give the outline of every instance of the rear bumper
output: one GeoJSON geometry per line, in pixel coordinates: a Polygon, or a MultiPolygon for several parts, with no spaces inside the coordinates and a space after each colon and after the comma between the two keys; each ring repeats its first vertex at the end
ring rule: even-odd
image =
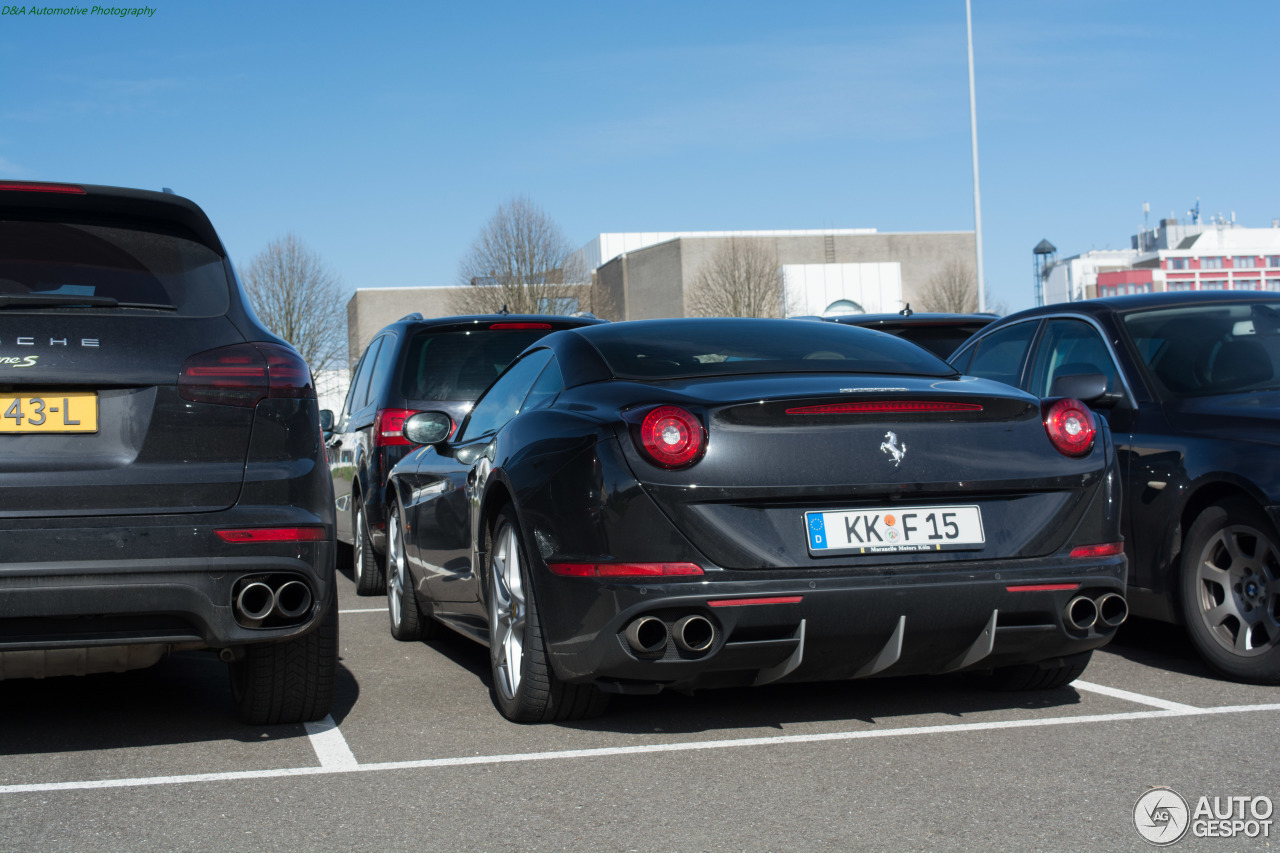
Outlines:
{"type": "Polygon", "coordinates": [[[223,512],[122,518],[7,520],[2,532],[6,546],[0,564],[0,652],[149,644],[219,648],[288,639],[316,628],[335,596],[333,526],[305,510],[284,506],[237,507],[223,512]],[[233,615],[232,596],[236,583],[247,576],[271,575],[299,580],[308,585],[313,601],[307,615],[286,627],[244,628],[233,615]],[[221,528],[323,526],[327,539],[315,542],[229,544],[215,534],[221,528]]]}
{"type": "Polygon", "coordinates": [[[1064,625],[1064,609],[1073,597],[1124,593],[1125,558],[1117,557],[1084,565],[1063,559],[956,565],[930,572],[890,575],[796,572],[794,576],[744,579],[748,572],[715,572],[733,579],[656,584],[597,585],[594,596],[586,588],[590,581],[554,577],[540,589],[542,608],[571,606],[585,617],[573,636],[548,637],[551,662],[560,679],[594,683],[616,692],[652,692],[665,686],[678,689],[978,670],[1017,664],[1048,662],[1105,645],[1116,631],[1099,623],[1086,631],[1064,625]],[[662,652],[647,656],[632,650],[625,637],[626,627],[642,616],[655,616],[671,628],[680,617],[693,614],[704,616],[714,626],[714,639],[705,654],[682,651],[670,639],[662,652]],[[1009,587],[1071,585],[1071,589],[1018,591],[1009,587]],[[799,599],[788,603],[749,603],[754,599],[799,599]]]}

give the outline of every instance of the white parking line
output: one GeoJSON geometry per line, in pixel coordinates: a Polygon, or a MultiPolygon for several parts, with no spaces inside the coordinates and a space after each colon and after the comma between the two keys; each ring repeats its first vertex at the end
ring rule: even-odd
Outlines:
{"type": "Polygon", "coordinates": [[[655,753],[862,740],[867,739],[1135,721],[1247,713],[1280,711],[1278,703],[1179,710],[1164,710],[914,727],[815,734],[657,744],[518,754],[475,756],[367,764],[350,763],[339,766],[328,766],[91,781],[0,785],[0,794],[85,790],[325,775],[570,759],[587,759],[655,753]]]}
{"type": "Polygon", "coordinates": [[[322,768],[334,770],[350,769],[357,766],[357,761],[331,715],[326,715],[325,719],[315,722],[306,722],[304,726],[322,768]]]}
{"type": "Polygon", "coordinates": [[[387,612],[387,608],[384,607],[380,608],[354,609],[339,610],[339,614],[346,614],[367,613],[378,612],[383,613],[387,612]]]}
{"type": "Polygon", "coordinates": [[[1136,703],[1173,711],[1193,711],[1200,710],[1193,706],[1161,699],[1120,689],[1100,685],[1080,680],[1071,682],[1072,687],[1082,690],[1136,703]]]}

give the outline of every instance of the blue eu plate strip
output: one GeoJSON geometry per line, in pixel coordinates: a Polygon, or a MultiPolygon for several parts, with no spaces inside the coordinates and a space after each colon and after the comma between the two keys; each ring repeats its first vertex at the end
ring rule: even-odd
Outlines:
{"type": "Polygon", "coordinates": [[[811,549],[824,549],[828,547],[824,518],[821,513],[815,513],[807,515],[808,529],[811,549]]]}

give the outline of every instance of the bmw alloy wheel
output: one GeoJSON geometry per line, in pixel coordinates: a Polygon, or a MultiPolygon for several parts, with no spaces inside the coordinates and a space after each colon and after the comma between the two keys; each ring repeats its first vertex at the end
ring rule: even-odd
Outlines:
{"type": "Polygon", "coordinates": [[[1280,596],[1280,555],[1268,537],[1253,527],[1242,524],[1233,524],[1222,528],[1209,538],[1200,552],[1196,573],[1196,608],[1202,623],[1212,638],[1226,651],[1236,656],[1251,657],[1264,654],[1280,643],[1280,620],[1277,613],[1280,596]]]}

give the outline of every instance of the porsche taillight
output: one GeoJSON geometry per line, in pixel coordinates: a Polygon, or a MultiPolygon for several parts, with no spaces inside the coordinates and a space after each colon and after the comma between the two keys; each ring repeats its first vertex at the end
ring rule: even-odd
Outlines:
{"type": "Polygon", "coordinates": [[[669,469],[683,468],[696,463],[704,454],[707,444],[707,433],[700,420],[692,413],[682,407],[671,405],[662,405],[649,410],[639,422],[633,433],[638,448],[648,459],[658,466],[669,469]]]}
{"type": "Polygon", "coordinates": [[[316,393],[309,369],[303,359],[293,349],[272,343],[242,343],[210,350],[191,356],[183,362],[177,382],[178,395],[187,401],[247,407],[254,407],[262,399],[275,398],[316,399],[316,393]]]}
{"type": "Polygon", "coordinates": [[[1058,451],[1067,456],[1076,457],[1085,455],[1092,449],[1097,431],[1097,425],[1093,414],[1086,404],[1070,397],[1053,401],[1046,400],[1042,404],[1043,424],[1050,441],[1058,451]]]}

